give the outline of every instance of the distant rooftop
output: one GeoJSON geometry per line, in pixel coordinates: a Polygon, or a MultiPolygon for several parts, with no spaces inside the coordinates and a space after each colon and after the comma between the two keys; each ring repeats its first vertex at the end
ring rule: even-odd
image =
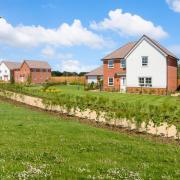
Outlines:
{"type": "Polygon", "coordinates": [[[47,63],[49,62],[44,61],[30,60],[24,60],[24,61],[28,66],[30,69],[51,69],[51,66],[47,63]]]}
{"type": "Polygon", "coordinates": [[[101,66],[97,68],[86,74],[86,76],[103,76],[103,66],[101,66]]]}

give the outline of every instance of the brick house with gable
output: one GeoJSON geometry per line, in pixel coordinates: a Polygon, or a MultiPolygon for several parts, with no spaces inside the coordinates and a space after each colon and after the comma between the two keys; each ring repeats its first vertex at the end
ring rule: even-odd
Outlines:
{"type": "Polygon", "coordinates": [[[44,83],[50,79],[51,77],[51,68],[49,64],[47,62],[43,61],[25,60],[24,60],[19,70],[14,71],[14,76],[15,82],[19,83],[23,83],[28,81],[28,78],[30,78],[31,83],[37,84],[44,83]]]}
{"type": "Polygon", "coordinates": [[[104,90],[109,91],[113,91],[112,90],[124,92],[136,93],[136,91],[146,92],[154,91],[151,93],[162,94],[167,94],[168,92],[172,92],[176,91],[177,87],[177,76],[178,58],[174,54],[154,40],[145,35],[144,35],[136,42],[131,42],[126,44],[120,48],[108,55],[102,59],[103,63],[104,79],[104,90]]]}

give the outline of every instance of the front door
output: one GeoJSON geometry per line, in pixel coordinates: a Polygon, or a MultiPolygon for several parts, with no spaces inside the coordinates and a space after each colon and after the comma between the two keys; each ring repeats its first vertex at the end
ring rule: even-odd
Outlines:
{"type": "Polygon", "coordinates": [[[126,77],[124,76],[120,78],[120,83],[121,81],[120,86],[120,91],[122,92],[126,92],[126,77]]]}

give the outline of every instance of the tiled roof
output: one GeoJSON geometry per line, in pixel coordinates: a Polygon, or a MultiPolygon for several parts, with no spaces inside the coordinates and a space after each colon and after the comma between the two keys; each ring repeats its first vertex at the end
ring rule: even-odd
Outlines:
{"type": "Polygon", "coordinates": [[[0,63],[3,63],[11,70],[19,69],[21,65],[21,63],[10,61],[3,61],[0,63]]]}
{"type": "Polygon", "coordinates": [[[148,39],[160,49],[162,50],[160,51],[162,51],[166,54],[175,58],[177,58],[176,55],[175,55],[170,51],[166,48],[164,47],[158,42],[153,39],[149,38],[148,36],[144,35],[144,37],[146,37],[148,39]]]}
{"type": "Polygon", "coordinates": [[[87,76],[103,76],[103,66],[101,66],[97,68],[90,72],[85,75],[87,76]]]}
{"type": "Polygon", "coordinates": [[[103,58],[103,60],[110,59],[124,58],[127,54],[134,46],[136,43],[137,42],[130,42],[126,44],[118,49],[114,51],[110,54],[103,58]]]}
{"type": "Polygon", "coordinates": [[[145,35],[143,35],[139,40],[139,41],[133,42],[128,43],[116,50],[110,54],[103,58],[103,60],[114,59],[120,59],[125,57],[133,48],[134,47],[139,43],[140,40],[145,37],[146,38],[158,48],[167,55],[170,56],[171,56],[177,59],[176,55],[175,55],[166,48],[164,47],[156,41],[152,39],[145,35]]]}
{"type": "Polygon", "coordinates": [[[29,60],[24,60],[24,61],[28,66],[30,69],[51,69],[51,66],[47,63],[49,62],[43,61],[29,60]]]}

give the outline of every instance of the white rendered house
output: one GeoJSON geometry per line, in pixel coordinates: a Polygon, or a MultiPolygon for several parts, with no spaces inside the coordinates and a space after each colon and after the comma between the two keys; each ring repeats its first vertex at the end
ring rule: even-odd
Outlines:
{"type": "Polygon", "coordinates": [[[20,63],[7,61],[2,61],[0,64],[0,80],[3,81],[10,81],[11,77],[14,76],[14,70],[16,70],[20,68],[20,63]]]}

